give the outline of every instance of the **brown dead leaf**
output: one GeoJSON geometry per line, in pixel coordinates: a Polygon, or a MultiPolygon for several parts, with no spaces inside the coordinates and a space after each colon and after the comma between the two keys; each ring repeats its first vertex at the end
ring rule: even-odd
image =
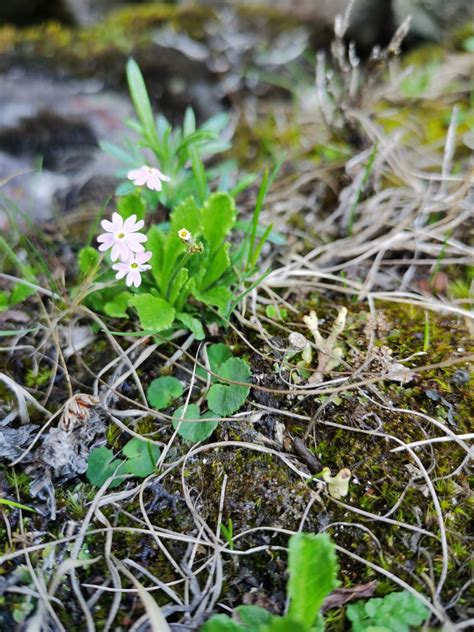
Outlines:
{"type": "Polygon", "coordinates": [[[323,612],[327,610],[344,606],[345,604],[359,599],[372,597],[376,589],[377,581],[373,579],[373,581],[363,584],[356,585],[349,588],[339,588],[334,590],[325,600],[322,608],[323,612]]]}

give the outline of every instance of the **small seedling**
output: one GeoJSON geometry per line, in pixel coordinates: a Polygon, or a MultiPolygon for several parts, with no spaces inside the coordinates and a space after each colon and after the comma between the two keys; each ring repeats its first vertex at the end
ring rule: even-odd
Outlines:
{"type": "Polygon", "coordinates": [[[366,601],[360,601],[347,607],[347,617],[352,623],[352,632],[368,632],[377,630],[377,632],[408,632],[412,629],[416,629],[429,618],[429,612],[425,605],[411,593],[407,591],[402,591],[389,594],[382,598],[373,598],[366,601]]]}
{"type": "Polygon", "coordinates": [[[124,447],[122,451],[126,459],[124,460],[114,458],[113,451],[105,447],[94,448],[89,455],[86,475],[89,482],[96,487],[101,487],[110,477],[114,477],[108,487],[112,488],[116,487],[122,483],[127,475],[137,476],[144,479],[155,471],[155,467],[160,455],[160,451],[159,447],[149,441],[144,440],[137,438],[132,438],[124,447]]]}
{"type": "Polygon", "coordinates": [[[258,606],[241,606],[235,609],[235,617],[231,618],[226,615],[216,615],[206,622],[201,632],[322,632],[324,624],[321,608],[325,599],[338,585],[337,577],[338,565],[334,545],[327,534],[318,534],[299,533],[290,537],[288,555],[288,569],[289,577],[287,588],[289,603],[287,611],[283,617],[279,617],[258,606]]]}

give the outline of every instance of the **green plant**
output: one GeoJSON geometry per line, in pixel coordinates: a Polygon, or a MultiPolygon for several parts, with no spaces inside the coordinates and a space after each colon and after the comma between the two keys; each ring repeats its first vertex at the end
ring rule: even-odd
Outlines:
{"type": "Polygon", "coordinates": [[[289,605],[284,617],[275,616],[259,606],[241,606],[235,609],[235,618],[231,618],[226,615],[215,615],[202,626],[202,632],[284,632],[316,632],[324,630],[324,621],[320,611],[324,600],[338,585],[337,576],[338,566],[334,545],[327,534],[315,534],[299,533],[289,538],[288,567],[289,578],[287,586],[289,605]]]}
{"type": "MultiPolygon", "coordinates": [[[[201,414],[198,404],[191,403],[180,407],[173,413],[173,426],[181,437],[190,442],[196,442],[204,440],[212,434],[219,422],[219,418],[234,414],[243,405],[249,394],[250,387],[244,385],[250,381],[251,373],[250,367],[244,359],[234,357],[230,348],[222,343],[208,345],[207,351],[207,359],[210,370],[210,387],[205,397],[208,405],[208,410],[201,414]]],[[[158,410],[168,408],[173,402],[181,397],[183,393],[181,382],[172,376],[162,376],[152,381],[147,391],[147,396],[149,404],[158,410]]],[[[207,371],[203,368],[198,366],[196,373],[203,381],[207,379],[207,371]]]]}
{"type": "Polygon", "coordinates": [[[143,478],[148,476],[154,472],[156,463],[160,455],[160,449],[152,443],[143,439],[135,438],[131,438],[123,448],[122,453],[127,458],[123,460],[114,458],[113,451],[105,447],[94,448],[91,452],[88,459],[88,465],[86,473],[87,478],[91,484],[97,487],[102,486],[110,477],[114,477],[109,486],[111,488],[116,487],[122,483],[127,475],[131,475],[143,478]]]}
{"type": "Polygon", "coordinates": [[[173,401],[181,397],[183,393],[183,388],[181,382],[173,376],[161,376],[151,382],[147,390],[147,398],[150,405],[156,409],[159,410],[167,408],[173,401]]]}
{"type": "Polygon", "coordinates": [[[117,174],[129,178],[118,187],[117,213],[113,214],[112,221],[102,220],[102,226],[105,232],[98,237],[99,250],[106,252],[105,262],[113,263],[112,268],[101,269],[99,254],[88,245],[79,252],[78,266],[83,279],[90,280],[84,301],[89,307],[113,317],[129,318],[128,309],[135,308],[144,331],[157,333],[183,327],[191,331],[199,341],[205,338],[202,322],[217,321],[222,323],[228,318],[242,296],[259,282],[257,262],[266,239],[274,239],[271,225],[262,229],[259,223],[263,202],[277,170],[263,176],[251,221],[238,220],[235,196],[255,180],[253,176],[243,178],[232,187],[228,175],[230,162],[222,161],[208,170],[204,165],[205,159],[226,150],[230,145],[221,137],[228,120],[225,115],[217,115],[198,129],[193,111],[187,108],[182,127],[173,128],[162,115],[154,118],[143,78],[136,63],[131,59],[127,66],[127,80],[138,120],[127,122],[138,135],[138,141],[121,147],[102,142],[103,148],[128,166],[117,174]],[[158,204],[169,210],[168,221],[151,224],[146,234],[141,232],[146,215],[154,217],[158,204]],[[124,278],[131,290],[127,291],[113,282],[114,270],[118,280],[124,278]],[[93,279],[101,282],[99,288],[93,285],[93,279]],[[160,167],[149,166],[150,159],[160,167]]]}
{"type": "Polygon", "coordinates": [[[366,601],[360,601],[347,607],[347,616],[352,623],[352,632],[409,632],[410,628],[418,627],[429,618],[429,610],[413,594],[407,591],[402,591],[389,594],[382,598],[373,598],[366,601]]]}

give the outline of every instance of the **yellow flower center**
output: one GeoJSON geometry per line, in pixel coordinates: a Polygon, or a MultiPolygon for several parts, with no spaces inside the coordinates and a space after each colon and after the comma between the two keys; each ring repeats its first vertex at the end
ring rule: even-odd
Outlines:
{"type": "Polygon", "coordinates": [[[134,269],[138,268],[138,264],[136,263],[132,263],[130,267],[134,269]]]}
{"type": "Polygon", "coordinates": [[[117,238],[122,239],[126,236],[125,235],[122,231],[121,233],[117,234],[117,238]]]}

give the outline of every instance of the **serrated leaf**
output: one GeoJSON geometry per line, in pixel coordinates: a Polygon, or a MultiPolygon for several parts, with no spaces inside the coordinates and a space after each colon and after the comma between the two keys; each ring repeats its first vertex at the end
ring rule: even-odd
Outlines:
{"type": "Polygon", "coordinates": [[[225,242],[222,247],[210,256],[207,263],[207,269],[201,281],[200,286],[204,291],[221,277],[231,265],[229,254],[230,244],[225,242]]]}
{"type": "Polygon", "coordinates": [[[287,616],[285,617],[272,617],[271,621],[263,628],[259,628],[259,632],[312,632],[311,628],[300,621],[287,616]]]}
{"type": "Polygon", "coordinates": [[[36,293],[36,289],[30,287],[20,282],[18,282],[14,287],[11,293],[9,302],[11,307],[12,306],[22,302],[28,298],[36,293]]]}
{"type": "Polygon", "coordinates": [[[218,286],[200,293],[196,288],[193,292],[193,294],[197,300],[207,305],[213,306],[217,307],[220,313],[224,313],[226,310],[228,305],[234,298],[234,294],[226,286],[218,286]]]}
{"type": "Polygon", "coordinates": [[[175,314],[174,308],[165,300],[146,293],[134,296],[130,299],[129,304],[137,310],[142,328],[145,330],[149,330],[158,332],[170,328],[174,320],[175,314]]]}
{"type": "MultiPolygon", "coordinates": [[[[226,417],[236,412],[244,403],[250,391],[249,387],[242,386],[235,384],[214,384],[210,389],[206,397],[210,410],[220,416],[226,417]]],[[[239,382],[248,382],[251,374],[250,368],[246,362],[239,358],[230,358],[219,367],[219,375],[221,379],[239,382]]]]}
{"type": "Polygon", "coordinates": [[[207,439],[212,433],[218,425],[218,421],[210,421],[209,419],[217,417],[212,413],[207,413],[201,416],[199,408],[196,404],[191,404],[186,407],[184,406],[177,409],[173,416],[173,427],[178,429],[178,434],[184,439],[191,442],[198,442],[207,439]]]}
{"type": "Polygon", "coordinates": [[[202,211],[202,220],[203,234],[207,242],[212,253],[221,247],[223,242],[234,225],[236,220],[235,202],[231,196],[225,193],[213,193],[208,199],[204,205],[202,211]]]}
{"type": "Polygon", "coordinates": [[[201,220],[200,213],[193,196],[188,196],[174,208],[170,216],[171,231],[176,232],[185,227],[191,234],[195,235],[201,231],[201,220]]]}
{"type": "Polygon", "coordinates": [[[201,628],[201,632],[242,632],[246,629],[226,615],[222,614],[218,614],[220,615],[215,615],[204,624],[201,628]]]}
{"type": "Polygon", "coordinates": [[[160,455],[160,448],[149,441],[136,438],[132,438],[124,447],[122,451],[127,458],[126,465],[130,474],[143,478],[145,478],[154,472],[158,460],[160,455]]]}
{"type": "Polygon", "coordinates": [[[182,291],[185,287],[188,282],[189,278],[189,272],[187,268],[181,268],[178,272],[174,277],[170,286],[169,296],[168,296],[170,304],[175,305],[182,291]]]}
{"type": "Polygon", "coordinates": [[[201,321],[195,317],[190,314],[184,313],[179,313],[175,315],[177,320],[184,324],[183,325],[193,333],[195,337],[198,341],[205,339],[205,333],[201,321]]]}
{"type": "Polygon", "coordinates": [[[117,201],[117,208],[122,218],[126,219],[132,215],[136,215],[138,220],[143,219],[145,214],[146,208],[145,204],[140,195],[135,192],[120,197],[117,201]]]}
{"type": "Polygon", "coordinates": [[[290,605],[288,611],[288,616],[305,624],[310,627],[314,622],[326,596],[338,586],[337,578],[338,564],[334,545],[327,534],[317,534],[298,533],[290,538],[289,545],[288,565],[289,577],[287,592],[290,599],[290,605]]]}
{"type": "Polygon", "coordinates": [[[129,318],[127,311],[128,306],[129,302],[133,295],[130,292],[124,291],[115,295],[111,301],[107,301],[104,305],[103,310],[108,316],[116,318],[129,318]]]}
{"type": "Polygon", "coordinates": [[[183,392],[183,387],[180,381],[176,378],[172,376],[162,376],[152,381],[147,390],[147,399],[151,407],[160,410],[169,407],[172,402],[182,396],[183,392]]]}
{"type": "MultiPolygon", "coordinates": [[[[216,343],[208,346],[206,351],[210,370],[213,373],[217,374],[217,378],[213,375],[210,376],[211,382],[214,383],[218,381],[219,367],[227,360],[233,357],[233,354],[230,348],[224,343],[216,343]]],[[[204,368],[198,367],[196,370],[196,374],[206,380],[208,373],[204,368]]]]}
{"type": "Polygon", "coordinates": [[[367,632],[373,629],[383,629],[392,632],[407,632],[412,627],[418,627],[429,618],[429,612],[423,603],[408,591],[402,591],[389,594],[382,598],[374,598],[352,604],[347,608],[347,616],[352,623],[353,632],[367,632]]]}
{"type": "Polygon", "coordinates": [[[80,272],[85,275],[95,268],[99,262],[100,256],[99,252],[93,247],[88,246],[81,249],[78,254],[78,264],[80,272]]]}
{"type": "Polygon", "coordinates": [[[126,462],[114,458],[113,452],[105,447],[99,447],[94,449],[89,453],[86,475],[89,482],[96,487],[101,487],[109,477],[115,476],[114,480],[110,483],[109,488],[115,488],[123,482],[125,473],[128,473],[126,462]]]}
{"type": "Polygon", "coordinates": [[[246,629],[256,629],[260,626],[269,624],[272,619],[272,614],[262,607],[251,605],[244,605],[236,608],[235,611],[238,615],[240,620],[246,627],[246,629]]]}

